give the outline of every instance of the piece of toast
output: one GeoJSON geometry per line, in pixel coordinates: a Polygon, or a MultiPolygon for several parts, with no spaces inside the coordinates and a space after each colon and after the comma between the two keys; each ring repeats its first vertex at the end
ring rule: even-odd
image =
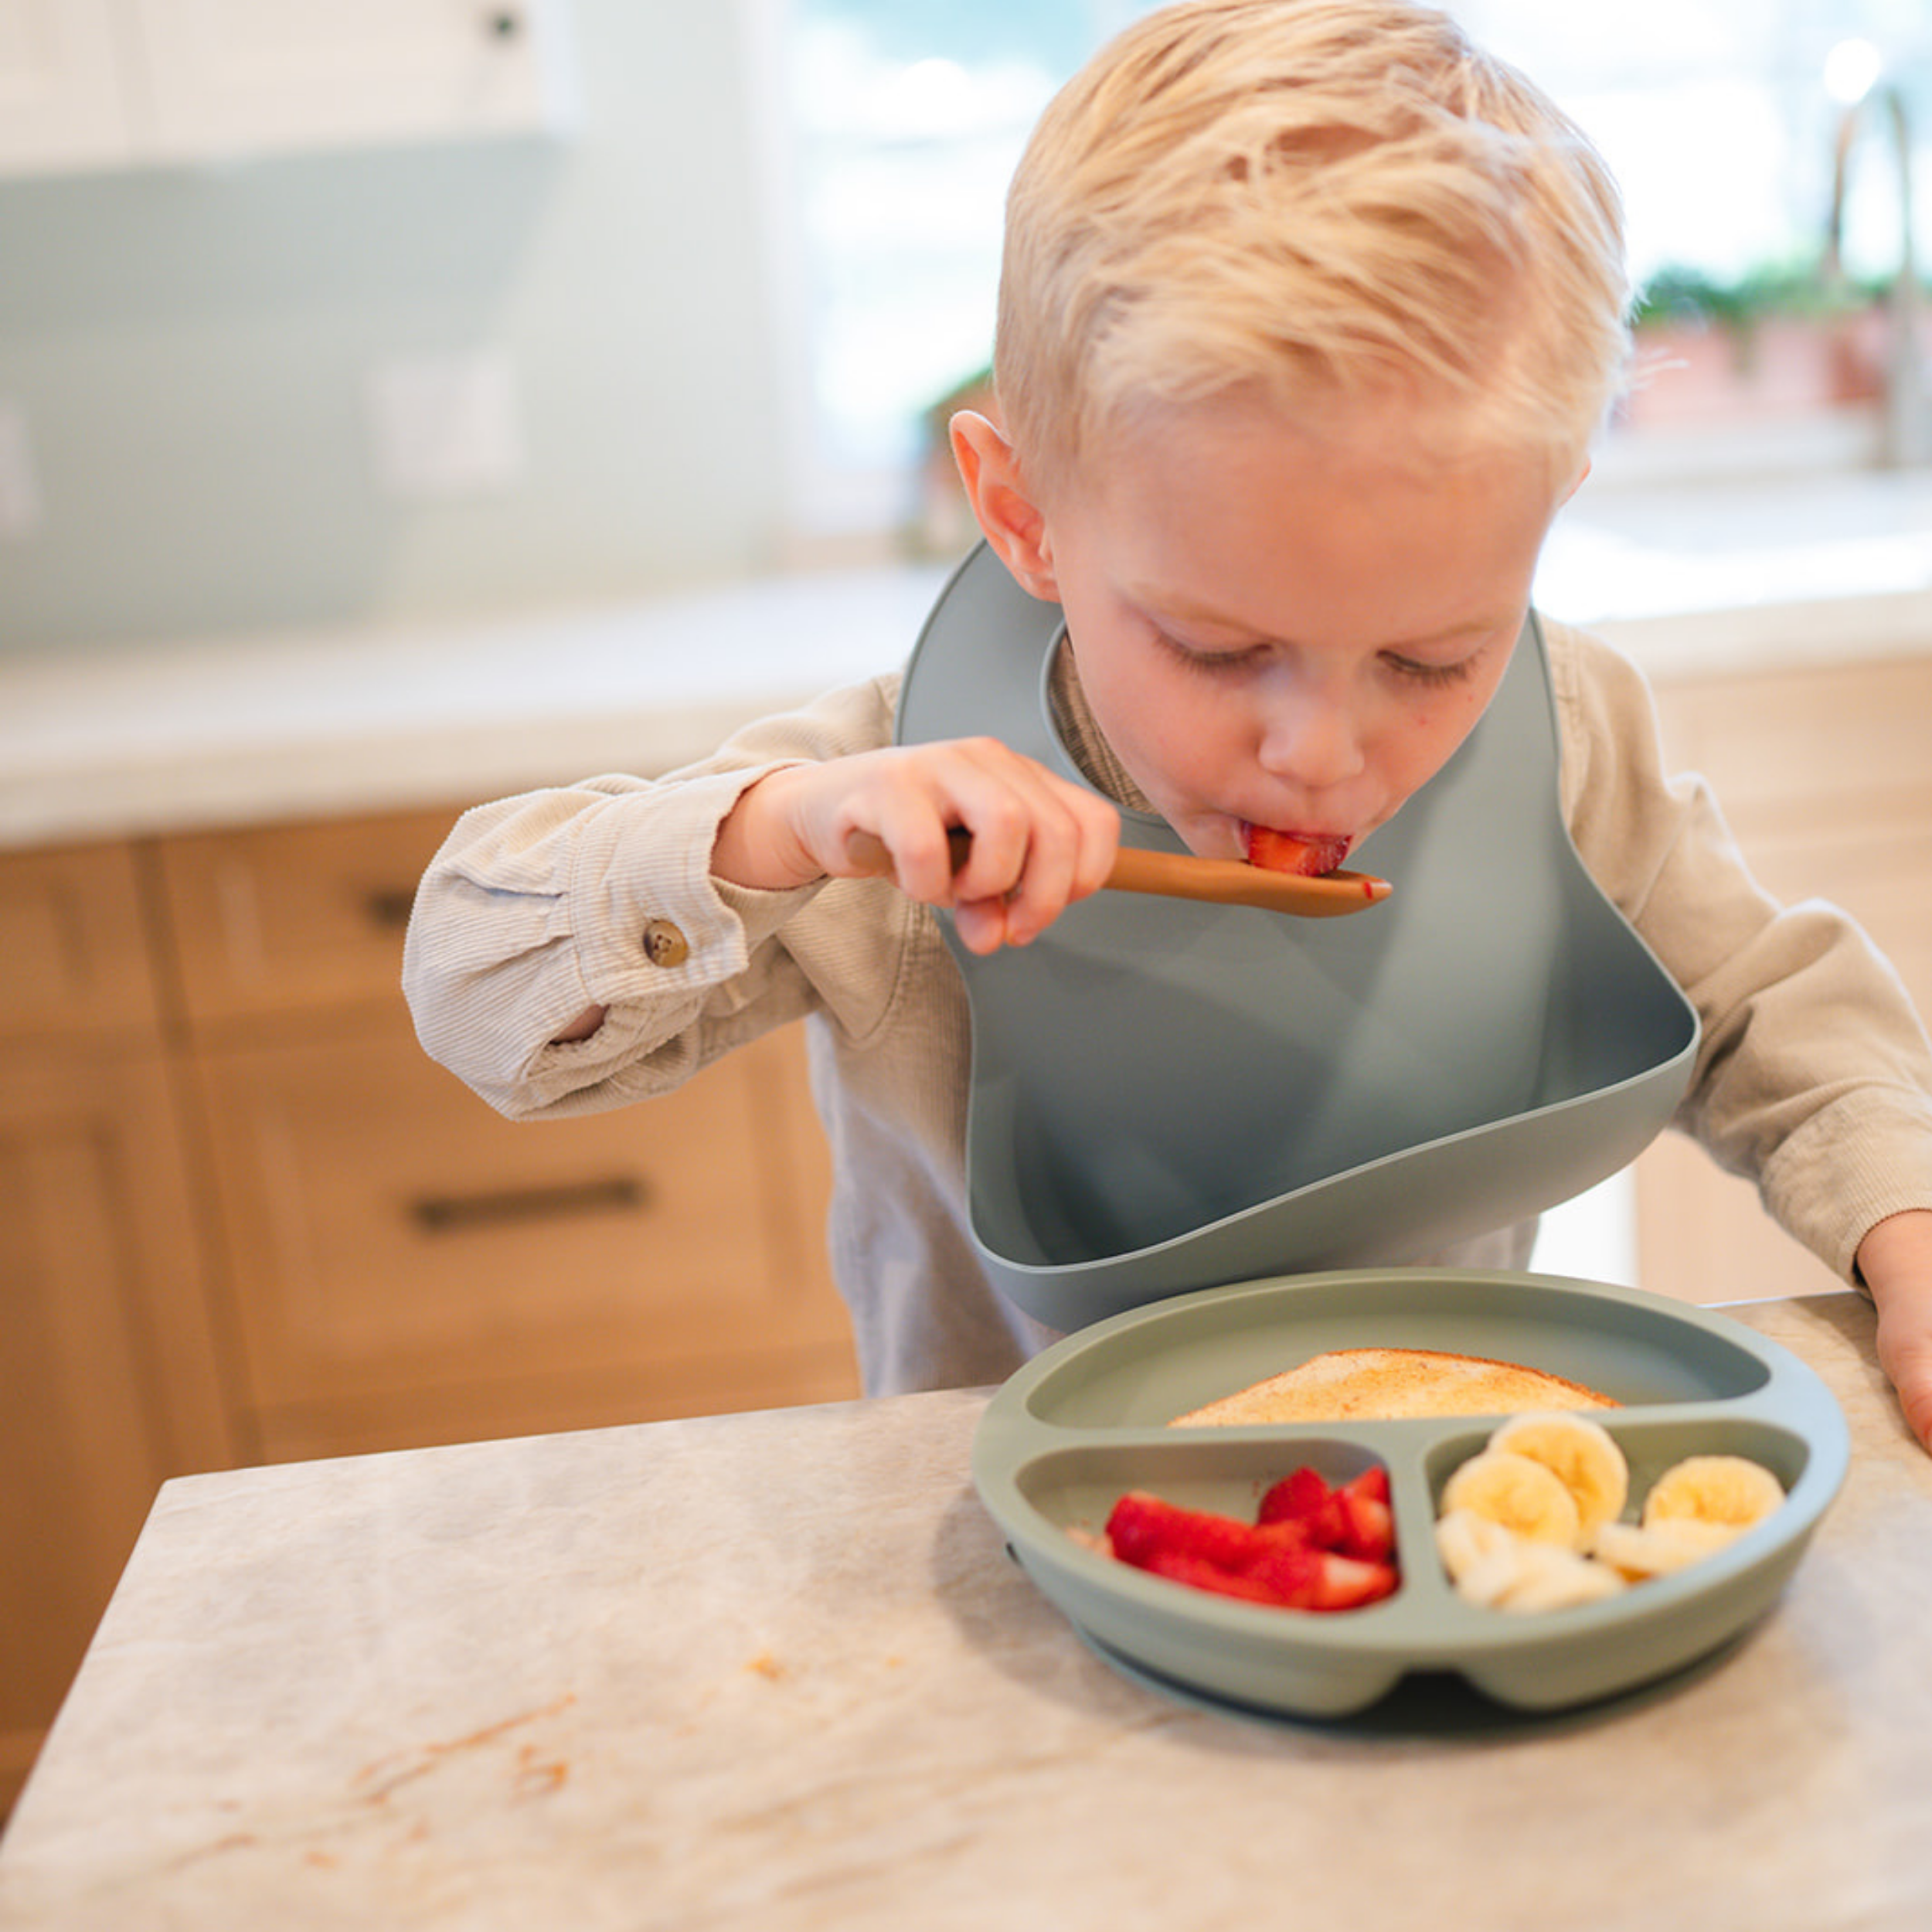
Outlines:
{"type": "Polygon", "coordinates": [[[1519,1364],[1435,1350],[1371,1346],[1326,1352],[1292,1368],[1174,1419],[1170,1426],[1188,1427],[1454,1416],[1616,1407],[1614,1400],[1580,1383],[1519,1364]]]}

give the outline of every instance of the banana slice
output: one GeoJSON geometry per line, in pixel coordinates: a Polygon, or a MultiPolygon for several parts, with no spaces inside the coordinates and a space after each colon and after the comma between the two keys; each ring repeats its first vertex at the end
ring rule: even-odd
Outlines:
{"type": "Polygon", "coordinates": [[[1708,1454],[1689,1457],[1664,1471],[1650,1490],[1641,1512],[1644,1526],[1679,1521],[1724,1525],[1741,1530],[1766,1519],[1784,1502],[1784,1492],[1777,1477],[1763,1465],[1740,1455],[1708,1454]]]}
{"type": "Polygon", "coordinates": [[[1500,1523],[1466,1509],[1452,1510],[1437,1521],[1437,1551],[1459,1596],[1477,1606],[1516,1613],[1544,1612],[1597,1600],[1625,1587],[1621,1575],[1589,1557],[1558,1545],[1522,1536],[1500,1523]]]}
{"type": "Polygon", "coordinates": [[[1593,1552],[1601,1565],[1611,1568],[1631,1583],[1671,1574],[1723,1549],[1742,1532],[1736,1526],[1686,1519],[1667,1519],[1647,1525],[1618,1522],[1604,1524],[1597,1532],[1593,1552]]]}
{"type": "Polygon", "coordinates": [[[1628,1495],[1628,1466],[1621,1447],[1602,1424],[1574,1413],[1549,1413],[1521,1415],[1505,1423],[1490,1437],[1489,1450],[1516,1454],[1544,1464],[1562,1481],[1577,1503],[1579,1517],[1577,1547],[1587,1550],[1600,1526],[1621,1515],[1628,1495]]]}
{"type": "Polygon", "coordinates": [[[1441,1501],[1444,1512],[1467,1509],[1532,1539],[1575,1549],[1578,1545],[1580,1518],[1577,1502],[1565,1485],[1549,1467],[1525,1455],[1486,1448],[1461,1464],[1445,1484],[1441,1501]]]}
{"type": "Polygon", "coordinates": [[[1468,1509],[1452,1509],[1438,1519],[1435,1532],[1438,1555],[1459,1596],[1481,1607],[1494,1607],[1516,1582],[1521,1572],[1520,1552],[1523,1541],[1504,1526],[1468,1509]]]}
{"type": "Polygon", "coordinates": [[[1521,1561],[1517,1578],[1498,1600],[1497,1607],[1510,1613],[1535,1613],[1557,1610],[1597,1601],[1625,1590],[1626,1580],[1618,1571],[1583,1554],[1552,1544],[1522,1541],[1519,1545],[1521,1561]]]}

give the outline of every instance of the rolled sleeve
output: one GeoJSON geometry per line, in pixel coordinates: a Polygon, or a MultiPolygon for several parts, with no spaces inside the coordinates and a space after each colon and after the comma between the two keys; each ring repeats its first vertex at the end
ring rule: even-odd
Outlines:
{"type": "Polygon", "coordinates": [[[710,760],[656,781],[612,774],[476,807],[461,818],[420,882],[405,944],[403,986],[423,1049],[499,1111],[513,1117],[607,1108],[667,1090],[732,1046],[811,1010],[818,995],[778,937],[825,883],[777,893],[723,885],[709,872],[718,829],[746,789],[782,766],[866,748],[889,730],[893,683],[883,680],[828,696],[804,713],[748,727],[710,760]],[[560,1044],[556,1036],[590,1007],[605,1009],[604,1022],[588,1039],[560,1044]]]}

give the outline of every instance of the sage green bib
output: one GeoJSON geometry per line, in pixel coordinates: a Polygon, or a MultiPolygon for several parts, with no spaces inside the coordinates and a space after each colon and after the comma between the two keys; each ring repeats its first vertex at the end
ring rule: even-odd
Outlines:
{"type": "MultiPolygon", "coordinates": [[[[947,936],[965,980],[974,1022],[967,1175],[971,1230],[990,1276],[1028,1314],[1063,1331],[1179,1291],[1263,1275],[1408,1261],[1534,1214],[1621,1168],[1664,1127],[1686,1088],[1699,1037],[1695,1010],[1581,865],[1560,811],[1556,722],[1541,632],[1532,616],[1495,699],[1449,764],[1350,859],[1393,882],[1391,899],[1358,915],[1320,920],[1104,891],[1070,909],[1034,945],[978,957],[947,936]]],[[[1060,611],[1026,594],[983,546],[962,564],[931,614],[907,672],[897,726],[902,743],[987,733],[1083,784],[1053,724],[1047,683],[1063,625],[1060,611]]],[[[1183,850],[1164,821],[1127,813],[1127,843],[1183,850]]]]}

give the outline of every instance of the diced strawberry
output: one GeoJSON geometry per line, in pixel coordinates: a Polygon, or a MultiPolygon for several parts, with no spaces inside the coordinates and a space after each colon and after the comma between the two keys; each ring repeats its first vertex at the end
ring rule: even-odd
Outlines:
{"type": "Polygon", "coordinates": [[[1311,1608],[1319,1590],[1325,1553],[1308,1543],[1284,1543],[1259,1558],[1248,1573],[1253,1581],[1267,1587],[1275,1600],[1286,1607],[1311,1608]]]}
{"type": "Polygon", "coordinates": [[[1247,827],[1247,855],[1248,862],[1266,869],[1316,877],[1333,872],[1342,865],[1347,855],[1350,842],[1346,836],[1320,835],[1304,840],[1265,826],[1250,825],[1247,827]]]}
{"type": "Polygon", "coordinates": [[[1281,1607],[1284,1600],[1267,1580],[1250,1574],[1229,1570],[1198,1556],[1176,1549],[1157,1549],[1150,1553],[1147,1560],[1134,1566],[1192,1587],[1273,1607],[1281,1607]]]}
{"type": "Polygon", "coordinates": [[[1267,1546],[1256,1526],[1227,1515],[1185,1509],[1146,1492],[1134,1491],[1123,1495],[1115,1504],[1107,1525],[1107,1534],[1117,1556],[1138,1567],[1148,1567],[1153,1555],[1179,1553],[1236,1573],[1245,1569],[1267,1546]]]}
{"type": "Polygon", "coordinates": [[[1389,1474],[1385,1464],[1372,1464],[1344,1486],[1357,1494],[1386,1504],[1390,1502],[1391,1492],[1389,1474]]]}
{"type": "Polygon", "coordinates": [[[1257,1524],[1213,1512],[1186,1509],[1143,1491],[1127,1492],[1116,1502],[1107,1522],[1105,1543],[1119,1560],[1175,1581],[1227,1596],[1311,1611],[1355,1608],[1390,1594],[1397,1583],[1386,1471],[1375,1466],[1340,1488],[1333,1488],[1313,1468],[1303,1466],[1271,1486],[1262,1499],[1257,1524]]]}
{"type": "Polygon", "coordinates": [[[1324,1553],[1320,1558],[1321,1580],[1310,1607],[1329,1611],[1358,1608],[1388,1596],[1396,1590],[1399,1579],[1393,1564],[1358,1561],[1334,1553],[1324,1553]]]}
{"type": "Polygon", "coordinates": [[[1328,1483],[1314,1468],[1304,1465],[1271,1485],[1262,1497],[1257,1511],[1257,1522],[1263,1525],[1284,1521],[1309,1521],[1319,1515],[1332,1494],[1328,1483]]]}
{"type": "Polygon", "coordinates": [[[1338,1488],[1332,1488],[1313,1468],[1301,1467],[1272,1485],[1262,1496],[1257,1517],[1262,1525],[1291,1521],[1302,1524],[1315,1544],[1369,1561],[1385,1559],[1393,1549],[1393,1519],[1386,1469],[1376,1464],[1338,1488]]]}
{"type": "Polygon", "coordinates": [[[1393,1549],[1393,1516],[1389,1504],[1359,1493],[1350,1485],[1335,1493],[1335,1512],[1339,1519],[1339,1531],[1325,1546],[1348,1557],[1369,1562],[1382,1562],[1389,1559],[1393,1549]]]}
{"type": "Polygon", "coordinates": [[[1388,1595],[1396,1587],[1397,1573],[1392,1564],[1359,1561],[1335,1552],[1305,1548],[1278,1549],[1261,1560],[1247,1573],[1250,1581],[1266,1586],[1284,1607],[1318,1612],[1332,1612],[1360,1607],[1388,1595]]]}

